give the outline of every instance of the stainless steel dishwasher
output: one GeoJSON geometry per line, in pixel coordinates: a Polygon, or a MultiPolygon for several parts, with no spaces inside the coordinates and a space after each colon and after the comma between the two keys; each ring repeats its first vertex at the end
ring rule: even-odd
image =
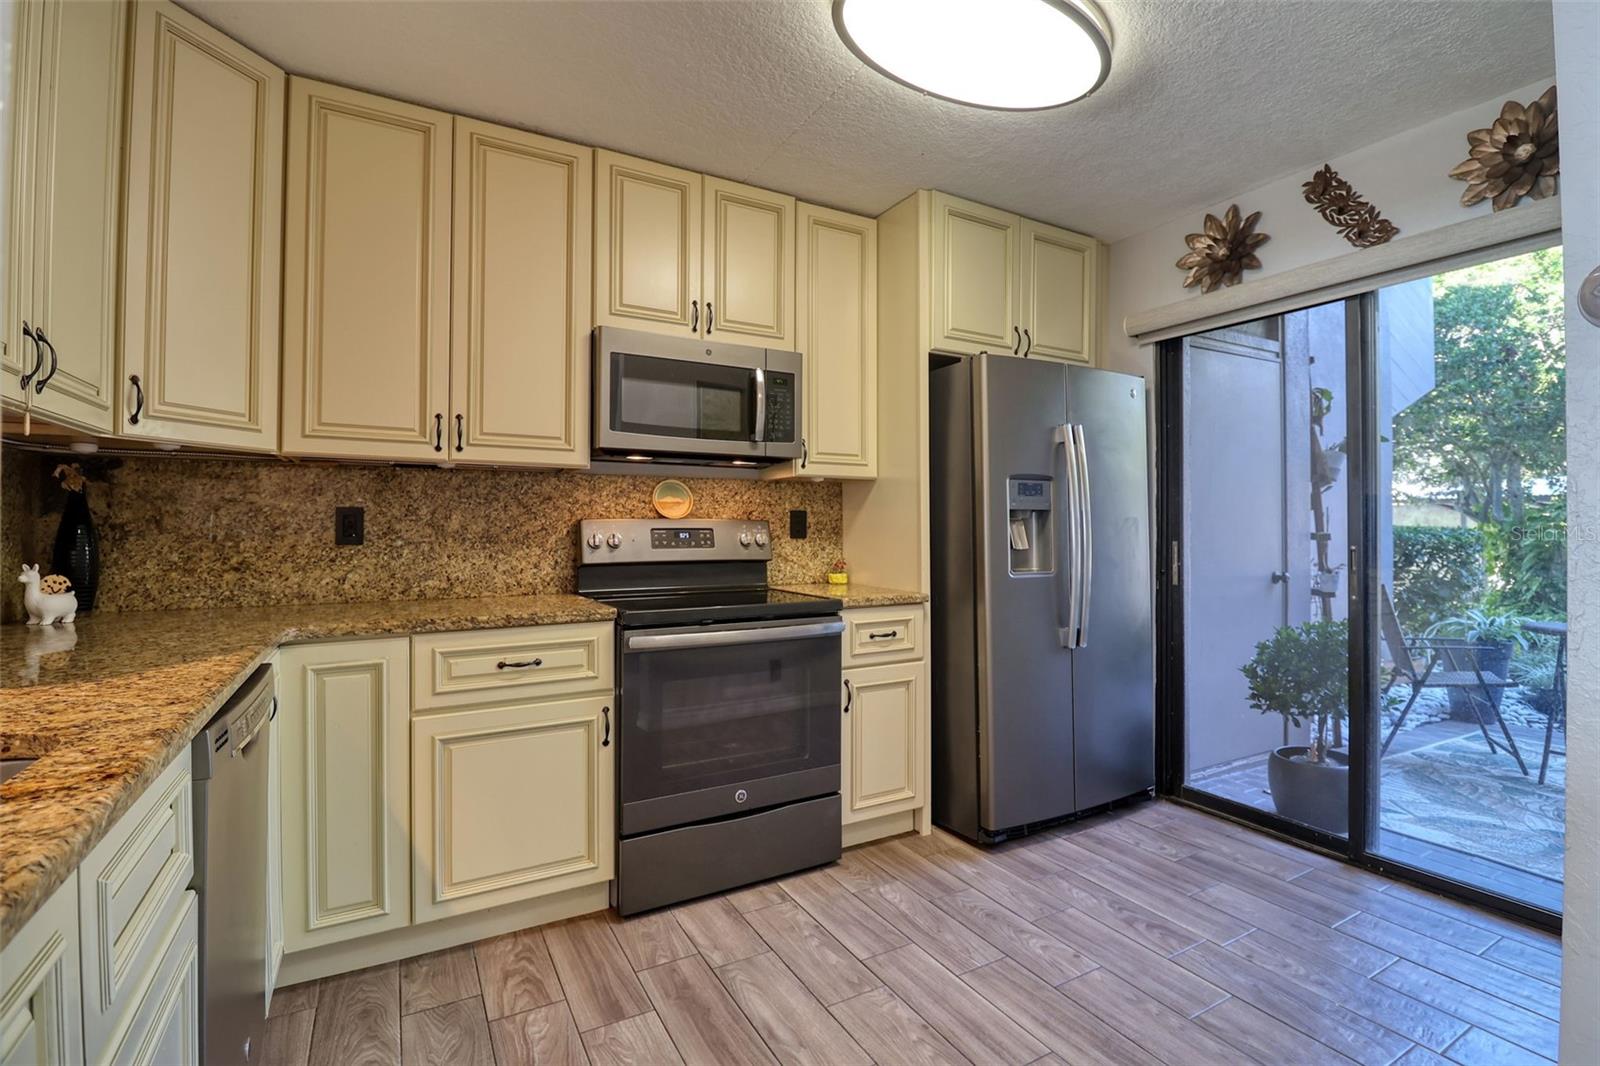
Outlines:
{"type": "Polygon", "coordinates": [[[276,713],[273,667],[265,665],[258,669],[192,742],[192,761],[196,867],[193,885],[199,895],[201,978],[201,1061],[211,1066],[258,1062],[264,1053],[267,928],[267,814],[270,731],[266,727],[276,713]]]}

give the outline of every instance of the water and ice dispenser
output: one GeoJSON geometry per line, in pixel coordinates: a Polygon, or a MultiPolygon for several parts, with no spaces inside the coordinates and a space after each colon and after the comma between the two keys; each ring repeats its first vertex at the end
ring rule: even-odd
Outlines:
{"type": "Polygon", "coordinates": [[[1052,504],[1053,482],[1049,477],[1010,476],[1007,480],[1007,497],[1009,540],[1009,569],[1012,574],[1050,574],[1055,568],[1054,551],[1055,537],[1051,522],[1054,511],[1052,504]]]}

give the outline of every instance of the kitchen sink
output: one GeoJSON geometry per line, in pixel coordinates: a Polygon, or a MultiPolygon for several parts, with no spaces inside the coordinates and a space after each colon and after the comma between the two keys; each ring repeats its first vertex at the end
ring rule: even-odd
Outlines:
{"type": "Polygon", "coordinates": [[[0,784],[22,772],[38,760],[34,758],[13,758],[11,759],[0,759],[0,784]]]}

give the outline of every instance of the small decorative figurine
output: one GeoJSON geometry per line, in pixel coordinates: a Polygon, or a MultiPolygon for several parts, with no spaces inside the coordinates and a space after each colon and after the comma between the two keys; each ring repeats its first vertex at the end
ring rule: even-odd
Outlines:
{"type": "Polygon", "coordinates": [[[78,608],[77,598],[67,578],[56,574],[40,577],[38,565],[24,565],[18,581],[25,585],[24,604],[28,614],[28,625],[52,625],[58,622],[72,623],[78,608]]]}

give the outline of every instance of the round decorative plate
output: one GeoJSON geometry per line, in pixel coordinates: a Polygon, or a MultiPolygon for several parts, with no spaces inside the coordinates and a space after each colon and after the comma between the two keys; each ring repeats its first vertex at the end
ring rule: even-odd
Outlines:
{"type": "Polygon", "coordinates": [[[653,492],[652,501],[657,513],[667,519],[679,519],[687,517],[692,511],[694,503],[693,494],[683,482],[673,479],[667,479],[657,484],[653,492]]]}

